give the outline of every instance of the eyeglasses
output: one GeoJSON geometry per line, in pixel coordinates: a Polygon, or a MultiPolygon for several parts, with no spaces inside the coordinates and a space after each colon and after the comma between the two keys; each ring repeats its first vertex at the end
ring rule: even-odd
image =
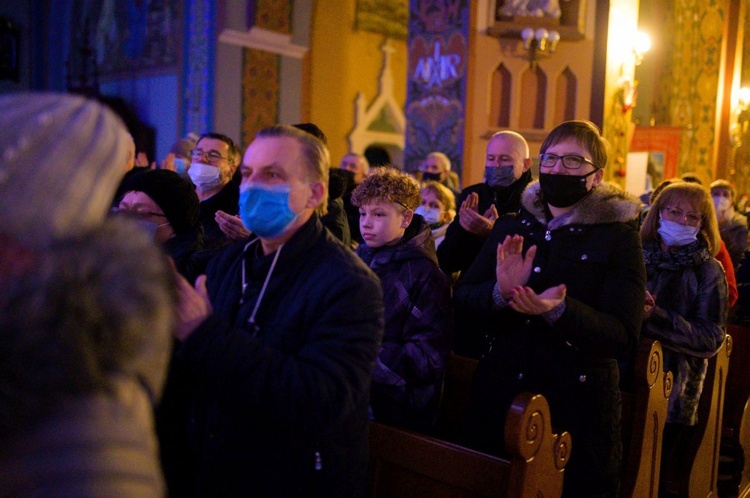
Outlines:
{"type": "Polygon", "coordinates": [[[695,212],[684,212],[680,209],[672,207],[663,207],[661,213],[664,218],[669,221],[680,223],[684,220],[687,225],[695,227],[700,227],[702,220],[702,214],[695,212]]]}
{"type": "Polygon", "coordinates": [[[549,153],[539,154],[540,166],[548,168],[554,167],[558,160],[562,160],[562,164],[566,169],[575,170],[580,168],[585,162],[595,167],[597,166],[590,160],[579,155],[567,155],[561,156],[549,153]]]}
{"type": "Polygon", "coordinates": [[[191,152],[192,159],[200,159],[204,157],[204,156],[208,158],[209,163],[215,163],[223,159],[228,161],[228,157],[221,156],[221,154],[215,151],[209,151],[207,152],[200,149],[196,149],[191,152]]]}
{"type": "Polygon", "coordinates": [[[162,213],[151,212],[139,210],[132,210],[125,208],[113,208],[112,211],[113,213],[132,217],[137,219],[142,220],[146,219],[150,217],[166,217],[166,215],[162,213]]]}

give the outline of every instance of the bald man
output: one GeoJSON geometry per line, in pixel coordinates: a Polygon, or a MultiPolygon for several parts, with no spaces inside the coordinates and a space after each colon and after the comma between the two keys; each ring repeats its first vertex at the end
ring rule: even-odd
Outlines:
{"type": "Polygon", "coordinates": [[[510,131],[502,131],[493,135],[487,143],[485,166],[485,182],[464,188],[456,202],[460,208],[458,214],[447,230],[445,238],[438,249],[438,257],[441,269],[448,274],[468,269],[488,236],[497,218],[503,214],[517,211],[520,207],[521,194],[532,178],[530,170],[531,163],[528,144],[520,134],[510,131]]]}

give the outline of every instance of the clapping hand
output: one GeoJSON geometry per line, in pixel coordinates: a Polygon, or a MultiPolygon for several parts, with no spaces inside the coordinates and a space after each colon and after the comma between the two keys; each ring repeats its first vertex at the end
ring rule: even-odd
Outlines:
{"type": "Polygon", "coordinates": [[[656,295],[651,295],[647,289],[646,294],[643,319],[648,320],[651,316],[655,307],[655,303],[656,295]]]}
{"type": "Polygon", "coordinates": [[[470,233],[486,238],[489,234],[495,222],[499,216],[496,208],[494,204],[482,215],[479,214],[478,209],[479,198],[477,193],[473,192],[462,202],[459,212],[459,223],[463,229],[470,233]]]}
{"type": "Polygon", "coordinates": [[[564,283],[557,286],[551,287],[540,294],[536,294],[530,287],[520,286],[515,288],[511,293],[511,300],[508,305],[516,311],[530,315],[539,315],[551,311],[562,303],[566,296],[566,287],[564,283]]]}
{"type": "Polygon", "coordinates": [[[496,276],[498,286],[502,295],[507,301],[511,296],[511,292],[516,288],[525,285],[528,281],[531,271],[533,262],[537,249],[536,245],[530,246],[524,257],[523,252],[523,237],[519,235],[508,235],[502,243],[498,244],[497,251],[496,276]]]}
{"type": "Polygon", "coordinates": [[[251,233],[244,225],[240,217],[230,215],[220,210],[215,213],[215,220],[224,234],[231,240],[234,241],[249,237],[251,233]]]}
{"type": "Polygon", "coordinates": [[[182,341],[188,338],[195,330],[213,311],[206,286],[206,275],[201,275],[196,280],[195,287],[191,286],[189,282],[182,276],[177,273],[178,287],[178,302],[176,310],[177,320],[174,333],[177,339],[182,341]]]}

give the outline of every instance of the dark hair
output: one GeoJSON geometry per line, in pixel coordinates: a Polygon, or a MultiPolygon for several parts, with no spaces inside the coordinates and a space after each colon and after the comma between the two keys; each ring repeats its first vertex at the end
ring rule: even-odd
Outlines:
{"type": "Polygon", "coordinates": [[[229,149],[229,160],[233,167],[235,167],[239,165],[241,157],[240,151],[236,143],[229,137],[225,135],[218,133],[212,132],[208,132],[200,136],[196,142],[196,146],[204,138],[209,138],[219,140],[227,144],[229,149]]]}
{"type": "Polygon", "coordinates": [[[291,125],[314,136],[320,140],[327,146],[327,138],[325,134],[318,126],[313,123],[299,123],[291,125]]]}
{"type": "Polygon", "coordinates": [[[688,172],[681,175],[681,180],[685,182],[691,183],[695,183],[700,185],[704,185],[700,177],[696,174],[691,172],[688,172]]]}
{"type": "Polygon", "coordinates": [[[574,139],[591,154],[593,163],[596,168],[604,168],[608,162],[609,145],[607,141],[602,135],[598,127],[594,124],[588,121],[582,120],[572,120],[563,122],[552,130],[547,136],[541,146],[540,153],[545,153],[548,148],[570,138],[574,139]]]}
{"type": "Polygon", "coordinates": [[[161,208],[175,233],[179,235],[198,226],[199,200],[192,183],[175,172],[167,170],[147,170],[133,175],[123,182],[123,193],[134,191],[146,194],[161,208]]]}

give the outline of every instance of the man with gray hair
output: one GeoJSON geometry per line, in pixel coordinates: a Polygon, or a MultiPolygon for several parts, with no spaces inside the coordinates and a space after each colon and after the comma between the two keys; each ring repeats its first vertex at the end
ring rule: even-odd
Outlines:
{"type": "Polygon", "coordinates": [[[370,379],[384,327],[382,292],[377,277],[349,250],[323,227],[319,218],[326,206],[329,154],[321,140],[291,126],[279,125],[261,130],[245,152],[241,170],[239,217],[254,236],[235,243],[211,261],[206,276],[199,277],[194,288],[182,280],[177,337],[182,343],[176,354],[182,368],[197,379],[189,434],[196,461],[182,474],[197,496],[368,496],[368,465],[367,440],[370,379]]]}
{"type": "Polygon", "coordinates": [[[453,192],[455,196],[459,196],[458,185],[458,177],[455,173],[451,172],[451,161],[444,153],[437,151],[429,153],[422,167],[421,181],[435,181],[447,187],[453,192]]]}

